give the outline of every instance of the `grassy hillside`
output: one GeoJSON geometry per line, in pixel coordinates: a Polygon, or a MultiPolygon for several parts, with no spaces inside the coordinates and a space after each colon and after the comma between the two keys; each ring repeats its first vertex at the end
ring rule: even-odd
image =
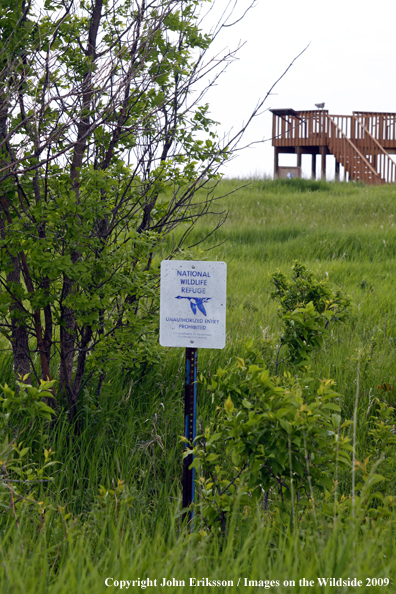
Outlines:
{"type": "MultiPolygon", "coordinates": [[[[359,348],[369,351],[370,364],[365,375],[362,391],[366,396],[373,387],[385,381],[394,383],[396,370],[394,363],[396,333],[395,300],[396,277],[395,272],[396,244],[396,190],[392,187],[371,187],[352,184],[313,182],[306,180],[253,181],[240,190],[234,191],[244,182],[229,180],[222,183],[217,194],[230,194],[218,203],[219,211],[228,209],[229,214],[226,222],[219,230],[200,246],[199,257],[222,260],[227,263],[228,276],[227,299],[227,350],[217,355],[222,360],[238,350],[238,342],[252,336],[258,339],[279,333],[279,321],[276,313],[278,304],[270,298],[270,276],[277,268],[290,275],[292,263],[297,260],[304,264],[320,278],[327,278],[350,295],[355,305],[350,325],[338,329],[330,351],[316,357],[314,363],[317,373],[334,378],[340,390],[350,397],[354,394],[354,381],[356,366],[351,362],[359,348]]],[[[211,230],[208,222],[199,226],[189,240],[192,245],[211,230]]],[[[212,358],[216,355],[212,352],[208,355],[212,358]]]]}
{"type": "MultiPolygon", "coordinates": [[[[44,449],[52,448],[55,465],[45,472],[52,482],[35,485],[30,506],[18,506],[17,496],[12,502],[10,487],[3,473],[0,495],[0,590],[11,594],[113,592],[121,587],[107,587],[104,580],[158,580],[151,593],[191,592],[190,578],[233,581],[233,585],[199,585],[200,592],[256,592],[259,587],[280,593],[307,591],[311,593],[395,591],[392,582],[396,568],[394,549],[395,518],[390,497],[395,497],[396,456],[388,451],[386,460],[381,459],[381,440],[376,451],[372,442],[373,414],[382,399],[394,406],[394,391],[381,393],[376,386],[386,383],[395,386],[396,299],[395,294],[396,225],[395,188],[298,180],[256,181],[224,180],[217,189],[218,211],[229,210],[225,224],[191,252],[197,259],[220,260],[227,262],[227,345],[223,351],[199,351],[199,370],[208,379],[237,356],[246,356],[246,340],[252,338],[262,351],[266,365],[274,373],[274,355],[281,330],[277,303],[270,297],[271,275],[277,268],[288,275],[295,259],[304,264],[320,278],[328,278],[352,298],[354,305],[346,323],[335,327],[324,348],[312,357],[311,375],[335,379],[343,418],[352,420],[356,411],[356,458],[362,462],[370,455],[369,465],[377,461],[375,472],[387,474],[376,488],[382,497],[388,497],[385,513],[375,514],[375,508],[382,509],[379,498],[373,501],[368,514],[361,510],[355,518],[347,510],[341,519],[334,514],[332,501],[315,492],[316,504],[293,528],[289,517],[267,516],[259,506],[244,523],[232,518],[227,541],[204,533],[190,536],[181,524],[181,445],[178,437],[183,432],[183,396],[184,354],[182,349],[161,349],[162,359],[157,366],[107,378],[98,399],[95,384],[86,386],[82,408],[84,422],[79,435],[74,435],[62,415],[48,438],[45,424],[31,442],[26,436],[32,462],[42,459],[44,449]],[[356,578],[362,581],[361,587],[319,585],[317,577],[356,578]],[[299,586],[301,578],[315,582],[312,586],[299,586]],[[386,579],[387,583],[367,582],[367,578],[386,579]],[[172,584],[162,586],[163,577],[172,584]],[[185,586],[171,582],[185,580],[185,586]]],[[[206,425],[217,411],[209,393],[199,385],[199,422],[206,425]]],[[[201,222],[188,239],[191,245],[211,232],[211,218],[201,222]]],[[[5,354],[1,362],[1,382],[10,381],[11,362],[5,354]]],[[[350,489],[351,473],[343,478],[346,495],[350,489]]],[[[136,583],[127,590],[136,593],[146,586],[136,583]]]]}

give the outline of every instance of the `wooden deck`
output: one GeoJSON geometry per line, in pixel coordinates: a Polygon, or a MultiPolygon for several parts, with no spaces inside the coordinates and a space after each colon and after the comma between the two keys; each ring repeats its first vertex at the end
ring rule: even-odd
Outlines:
{"type": "Polygon", "coordinates": [[[312,177],[316,179],[316,155],[321,154],[321,177],[326,178],[326,155],[333,155],[335,159],[335,175],[338,180],[340,176],[340,165],[344,171],[344,179],[360,181],[372,184],[396,183],[396,164],[388,155],[396,152],[396,113],[353,112],[351,116],[341,115],[329,115],[328,110],[296,111],[292,109],[273,109],[273,122],[272,143],[275,149],[274,176],[279,177],[279,153],[295,153],[297,157],[297,167],[301,167],[301,156],[309,153],[312,157],[312,177]]]}

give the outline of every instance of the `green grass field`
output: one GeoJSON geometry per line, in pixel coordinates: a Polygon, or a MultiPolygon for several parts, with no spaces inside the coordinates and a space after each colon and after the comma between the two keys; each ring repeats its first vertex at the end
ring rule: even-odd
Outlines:
{"type": "MultiPolygon", "coordinates": [[[[387,514],[348,514],[341,520],[326,512],[326,501],[318,492],[314,512],[307,512],[292,529],[289,517],[268,521],[262,509],[253,510],[248,521],[241,523],[232,516],[227,540],[198,534],[189,535],[181,520],[181,457],[182,451],[184,354],[182,349],[161,349],[163,356],[158,366],[121,377],[116,370],[106,381],[98,400],[95,385],[87,385],[81,407],[84,417],[81,433],[75,437],[62,414],[48,439],[45,425],[29,445],[37,460],[44,448],[52,447],[57,464],[50,468],[53,482],[40,485],[36,503],[12,510],[6,480],[0,490],[0,591],[9,594],[82,594],[120,591],[113,581],[157,579],[157,585],[147,588],[149,592],[163,594],[178,592],[255,592],[263,590],[280,593],[396,592],[395,517],[391,503],[387,514]],[[319,584],[318,578],[361,579],[362,586],[319,584]],[[233,585],[190,585],[190,578],[233,581],[233,585]],[[303,578],[313,585],[299,585],[303,578]],[[163,578],[171,582],[162,586],[163,578]]],[[[395,406],[394,392],[379,393],[377,386],[386,382],[395,387],[396,289],[396,188],[306,181],[224,180],[218,187],[217,211],[229,210],[225,224],[191,252],[197,259],[220,260],[227,262],[227,342],[224,351],[199,351],[199,370],[207,379],[236,356],[244,356],[246,340],[252,338],[258,345],[275,344],[281,330],[276,303],[270,297],[270,276],[277,268],[288,274],[296,259],[321,278],[328,278],[352,298],[354,306],[347,322],[333,329],[330,341],[312,358],[312,376],[335,379],[343,418],[352,420],[356,403],[356,459],[374,464],[374,448],[369,449],[376,398],[395,406]]],[[[384,461],[378,443],[376,472],[387,474],[384,482],[375,488],[384,496],[396,498],[396,452],[388,452],[384,461]]],[[[215,412],[210,396],[199,386],[199,422],[206,423],[215,412]]],[[[212,230],[213,217],[199,223],[187,241],[192,245],[212,230]]],[[[11,382],[11,360],[5,354],[0,362],[1,383],[11,382]]],[[[266,349],[266,365],[273,371],[273,350],[266,349]]],[[[136,582],[127,591],[138,592],[146,588],[136,582]]],[[[351,475],[343,477],[345,493],[350,487],[351,475]]],[[[165,255],[176,236],[163,247],[165,255]]]]}
{"type": "MultiPolygon", "coordinates": [[[[396,252],[395,189],[388,187],[375,187],[296,180],[291,182],[254,181],[244,188],[219,201],[219,210],[228,209],[229,213],[226,223],[208,240],[201,245],[201,257],[226,261],[228,270],[227,307],[227,349],[217,355],[221,361],[238,350],[240,341],[252,336],[258,339],[279,332],[279,321],[276,314],[278,304],[270,298],[270,276],[277,268],[289,274],[293,262],[297,260],[304,264],[321,278],[327,277],[349,295],[355,304],[352,324],[337,330],[337,335],[329,352],[317,357],[314,364],[318,374],[334,378],[340,391],[344,393],[347,401],[353,396],[356,367],[352,362],[358,349],[370,349],[370,365],[361,392],[366,396],[371,389],[384,381],[393,382],[396,370],[394,363],[394,344],[396,336],[395,297],[396,278],[394,273],[396,252]]],[[[232,193],[242,182],[231,180],[223,183],[218,193],[232,193]]],[[[190,239],[191,245],[210,231],[210,226],[202,224],[190,239]]]]}

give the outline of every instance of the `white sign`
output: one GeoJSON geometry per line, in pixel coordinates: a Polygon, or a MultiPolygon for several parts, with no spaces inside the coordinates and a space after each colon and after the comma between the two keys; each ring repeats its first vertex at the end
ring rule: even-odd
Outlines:
{"type": "Polygon", "coordinates": [[[226,264],[222,262],[188,261],[165,261],[161,262],[160,315],[160,342],[161,346],[200,348],[213,348],[222,349],[225,345],[226,296],[226,264]]]}

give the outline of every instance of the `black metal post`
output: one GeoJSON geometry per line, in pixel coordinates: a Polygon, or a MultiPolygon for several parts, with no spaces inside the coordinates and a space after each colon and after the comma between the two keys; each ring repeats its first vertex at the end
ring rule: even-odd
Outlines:
{"type": "MultiPolygon", "coordinates": [[[[197,364],[198,348],[186,348],[185,385],[185,438],[193,445],[196,435],[196,421],[197,399],[197,364]]],[[[195,489],[195,468],[188,468],[192,464],[194,456],[191,454],[183,459],[183,508],[187,509],[194,503],[195,489]]],[[[191,508],[188,513],[188,522],[192,524],[194,512],[191,508]]],[[[190,447],[187,443],[185,447],[190,447]]]]}

